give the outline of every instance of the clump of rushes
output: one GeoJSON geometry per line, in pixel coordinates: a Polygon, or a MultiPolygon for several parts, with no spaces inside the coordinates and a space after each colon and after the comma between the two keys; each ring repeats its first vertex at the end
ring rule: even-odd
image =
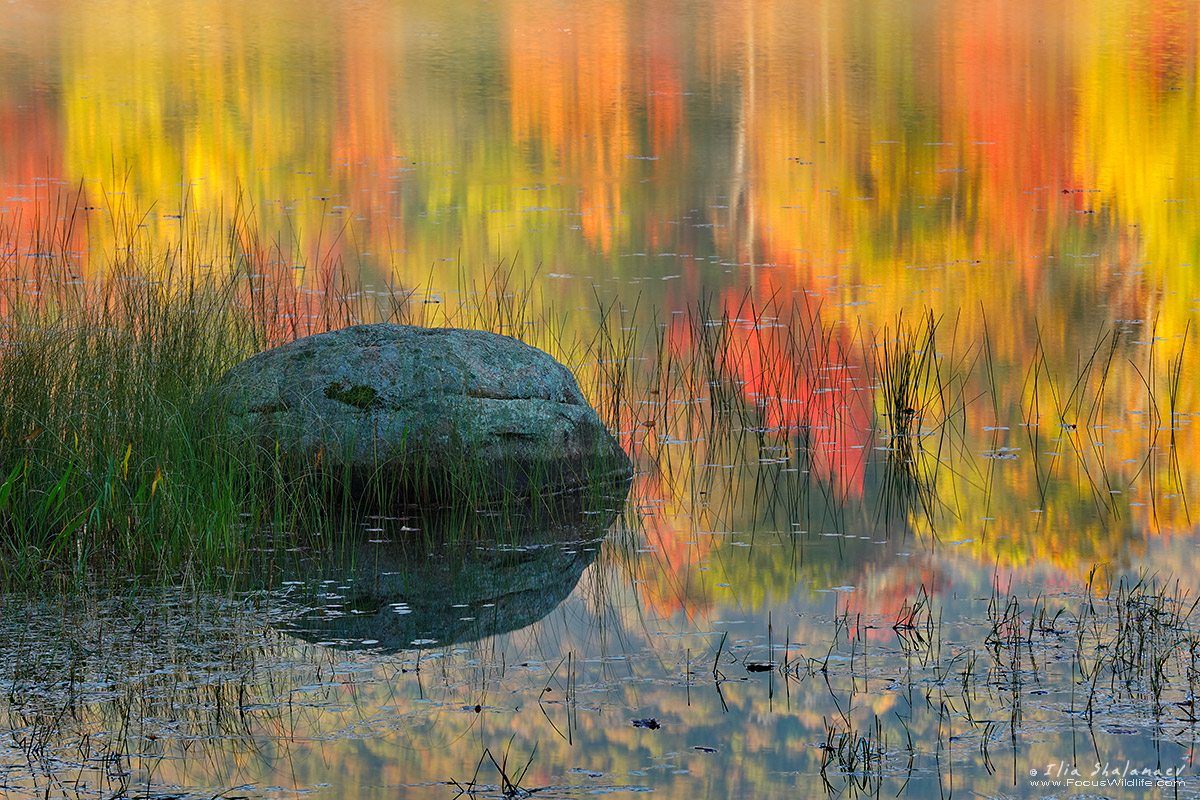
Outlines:
{"type": "Polygon", "coordinates": [[[243,279],[231,278],[222,285],[153,281],[144,275],[122,277],[73,293],[63,292],[49,305],[9,296],[11,311],[2,321],[3,341],[0,362],[0,557],[6,581],[26,579],[50,566],[80,570],[99,563],[130,570],[181,566],[190,562],[226,567],[246,549],[240,541],[269,514],[281,519],[284,508],[267,508],[267,498],[280,499],[236,463],[239,454],[222,444],[221,431],[205,427],[192,402],[232,364],[259,349],[265,332],[238,300],[248,287],[243,279]]]}
{"type": "Polygon", "coordinates": [[[893,341],[885,331],[878,363],[880,388],[892,446],[902,454],[911,454],[913,447],[913,440],[921,436],[922,424],[934,399],[930,389],[938,384],[935,347],[938,322],[931,311],[922,324],[908,328],[901,317],[897,322],[897,335],[893,341]]]}
{"type": "Polygon", "coordinates": [[[896,335],[893,340],[885,328],[883,342],[877,346],[874,365],[878,380],[883,422],[881,428],[887,444],[887,456],[883,484],[881,512],[886,516],[893,513],[905,514],[920,507],[927,519],[933,519],[935,500],[934,491],[937,460],[924,459],[923,439],[931,433],[926,423],[935,416],[945,419],[945,385],[937,362],[936,337],[939,321],[930,311],[919,324],[907,326],[902,316],[897,319],[896,335]]]}

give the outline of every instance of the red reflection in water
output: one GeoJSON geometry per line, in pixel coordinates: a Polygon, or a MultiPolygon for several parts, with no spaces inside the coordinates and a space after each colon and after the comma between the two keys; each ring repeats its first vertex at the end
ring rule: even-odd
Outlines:
{"type": "Polygon", "coordinates": [[[807,446],[814,475],[834,487],[842,500],[862,496],[866,461],[872,441],[873,406],[864,367],[848,356],[853,351],[849,333],[832,333],[824,329],[819,318],[803,308],[782,316],[786,327],[772,315],[756,312],[743,300],[736,304],[731,290],[722,295],[724,309],[740,307],[731,330],[730,357],[726,363],[740,388],[745,401],[757,409],[763,428],[800,435],[807,446]]]}
{"type": "MultiPolygon", "coordinates": [[[[665,331],[665,346],[675,363],[695,364],[705,359],[713,359],[713,378],[735,388],[740,409],[730,411],[729,425],[746,427],[803,451],[801,459],[813,478],[823,483],[839,503],[863,498],[866,464],[873,442],[873,408],[864,365],[851,358],[850,336],[840,328],[835,334],[824,328],[819,316],[805,308],[778,308],[769,295],[764,302],[726,292],[720,295],[709,314],[675,318],[665,331]]],[[[631,493],[643,507],[645,557],[656,565],[637,586],[644,605],[665,616],[682,611],[690,618],[710,607],[712,588],[701,569],[711,555],[714,540],[702,532],[706,511],[697,504],[693,486],[673,486],[669,476],[659,470],[657,420],[641,418],[631,410],[622,421],[623,444],[646,470],[638,475],[631,493]]],[[[670,431],[672,436],[711,442],[715,402],[709,397],[709,414],[681,415],[695,429],[670,431]]],[[[734,498],[709,496],[708,502],[720,506],[734,498]]],[[[722,459],[720,451],[706,453],[706,458],[722,459]]],[[[665,402],[694,400],[688,397],[665,402]]]]}

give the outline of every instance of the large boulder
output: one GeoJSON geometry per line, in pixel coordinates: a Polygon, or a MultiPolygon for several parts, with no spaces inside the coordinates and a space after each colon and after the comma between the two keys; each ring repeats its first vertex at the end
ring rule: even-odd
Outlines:
{"type": "Polygon", "coordinates": [[[481,502],[569,490],[599,479],[626,478],[632,473],[630,460],[584,398],[571,371],[544,352],[507,336],[474,330],[371,323],[303,338],[258,354],[227,372],[205,401],[224,417],[236,440],[254,445],[262,456],[290,471],[319,472],[347,479],[354,490],[397,501],[481,502]]]}

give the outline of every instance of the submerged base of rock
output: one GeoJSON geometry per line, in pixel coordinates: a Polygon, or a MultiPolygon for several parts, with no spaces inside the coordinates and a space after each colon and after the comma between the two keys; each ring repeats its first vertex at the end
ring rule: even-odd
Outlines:
{"type": "Polygon", "coordinates": [[[297,340],[254,356],[226,373],[205,401],[226,419],[234,437],[291,474],[332,476],[356,499],[388,504],[409,502],[480,503],[577,489],[595,480],[628,477],[632,472],[630,460],[587,402],[570,371],[546,353],[507,336],[472,330],[380,324],[354,326],[297,340]]]}

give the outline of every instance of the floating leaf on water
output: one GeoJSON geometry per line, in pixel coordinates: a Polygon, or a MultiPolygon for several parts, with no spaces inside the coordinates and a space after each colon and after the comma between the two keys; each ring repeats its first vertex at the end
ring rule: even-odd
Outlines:
{"type": "Polygon", "coordinates": [[[651,729],[659,729],[661,726],[657,719],[653,718],[646,718],[642,719],[635,719],[631,721],[632,725],[636,727],[651,729]]]}
{"type": "Polygon", "coordinates": [[[1116,726],[1109,726],[1103,730],[1107,733],[1119,735],[1137,735],[1142,733],[1142,731],[1135,728],[1116,726]]]}
{"type": "Polygon", "coordinates": [[[705,746],[692,746],[694,750],[705,753],[715,753],[718,751],[716,749],[711,747],[705,746]]]}

